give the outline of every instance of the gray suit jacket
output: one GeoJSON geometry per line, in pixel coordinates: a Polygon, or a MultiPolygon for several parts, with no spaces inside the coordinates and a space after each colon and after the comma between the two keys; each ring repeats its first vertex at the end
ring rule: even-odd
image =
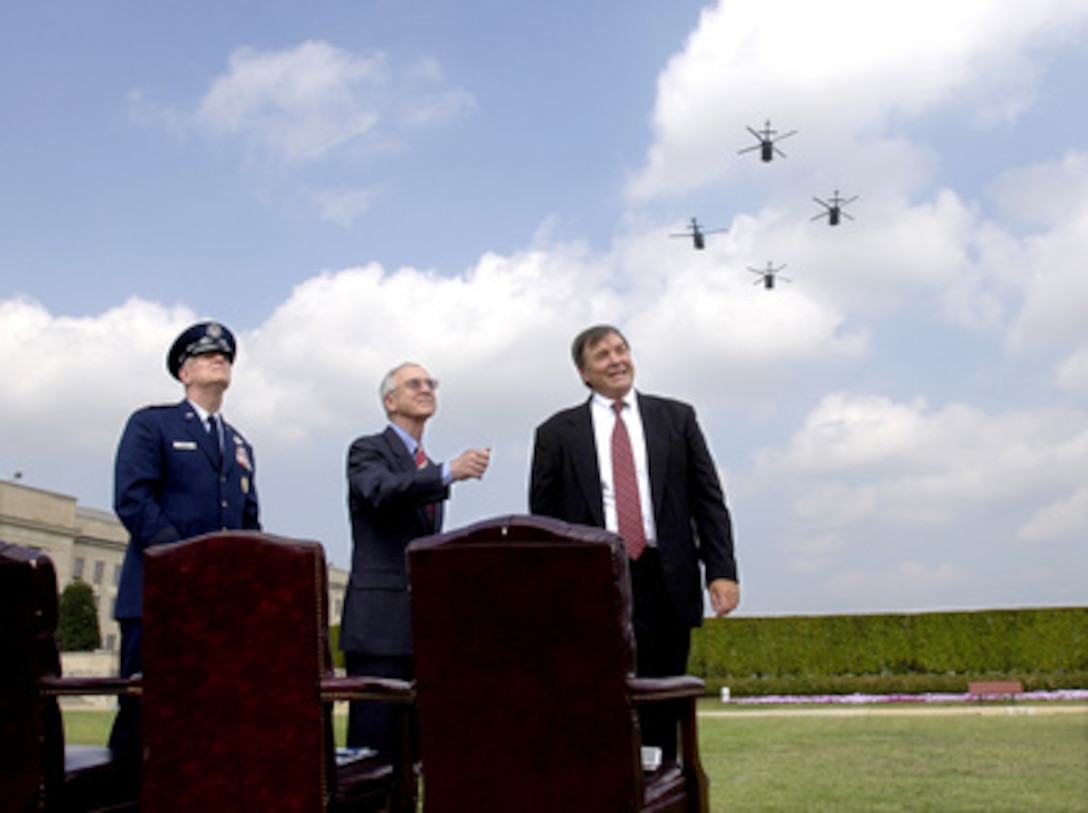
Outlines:
{"type": "Polygon", "coordinates": [[[403,442],[391,426],[382,433],[358,438],[351,445],[347,459],[348,500],[353,538],[352,568],[341,620],[340,646],[343,651],[373,656],[411,656],[413,652],[405,550],[412,539],[438,532],[441,528],[443,501],[449,497],[449,488],[443,485],[440,466],[434,464],[418,470],[403,442]],[[434,516],[428,512],[427,505],[435,505],[434,516]]]}

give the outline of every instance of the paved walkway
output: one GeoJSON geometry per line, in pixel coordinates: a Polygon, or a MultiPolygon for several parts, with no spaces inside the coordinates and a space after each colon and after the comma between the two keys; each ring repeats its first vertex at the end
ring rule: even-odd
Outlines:
{"type": "Polygon", "coordinates": [[[1024,705],[987,702],[947,706],[922,704],[886,706],[879,704],[829,708],[821,707],[773,708],[736,707],[729,709],[700,709],[697,713],[700,717],[757,716],[819,716],[842,717],[877,716],[942,716],[965,715],[1004,716],[1023,716],[1065,714],[1088,714],[1088,704],[1038,704],[1024,705]]]}

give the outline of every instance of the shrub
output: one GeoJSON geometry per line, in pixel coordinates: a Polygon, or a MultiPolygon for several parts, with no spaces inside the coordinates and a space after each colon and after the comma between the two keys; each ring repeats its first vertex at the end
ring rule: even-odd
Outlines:
{"type": "Polygon", "coordinates": [[[877,691],[869,686],[880,685],[882,692],[964,691],[968,676],[1012,675],[1033,688],[1079,688],[1088,672],[1088,607],[888,615],[707,618],[703,627],[694,631],[689,671],[707,681],[709,689],[725,685],[738,694],[815,693],[840,693],[877,691]]]}
{"type": "Polygon", "coordinates": [[[93,587],[79,579],[75,579],[65,587],[59,598],[58,621],[56,640],[58,648],[62,651],[90,651],[101,647],[101,638],[97,611],[95,607],[93,587]]]}

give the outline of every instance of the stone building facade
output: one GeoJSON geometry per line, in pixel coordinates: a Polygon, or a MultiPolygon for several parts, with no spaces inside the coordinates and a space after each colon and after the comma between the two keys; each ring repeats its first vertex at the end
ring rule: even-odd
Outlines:
{"type": "MultiPolygon", "coordinates": [[[[80,506],[76,498],[10,481],[0,481],[0,540],[41,551],[50,556],[56,569],[59,591],[76,578],[89,584],[94,592],[104,652],[116,653],[119,646],[119,627],[112,617],[128,537],[124,528],[112,513],[80,506]]],[[[330,623],[338,625],[348,578],[346,570],[330,566],[328,570],[330,623]]]]}

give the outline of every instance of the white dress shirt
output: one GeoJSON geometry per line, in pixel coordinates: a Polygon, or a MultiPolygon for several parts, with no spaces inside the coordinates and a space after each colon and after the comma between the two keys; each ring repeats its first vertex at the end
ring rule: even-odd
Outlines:
{"type": "MultiPolygon", "coordinates": [[[[618,527],[611,450],[611,442],[616,416],[612,406],[614,401],[594,391],[590,405],[600,475],[606,529],[618,533],[618,527]]],[[[636,392],[633,388],[624,398],[623,416],[631,443],[634,460],[646,540],[649,545],[656,546],[656,529],[653,513],[645,438],[636,392]]]]}

